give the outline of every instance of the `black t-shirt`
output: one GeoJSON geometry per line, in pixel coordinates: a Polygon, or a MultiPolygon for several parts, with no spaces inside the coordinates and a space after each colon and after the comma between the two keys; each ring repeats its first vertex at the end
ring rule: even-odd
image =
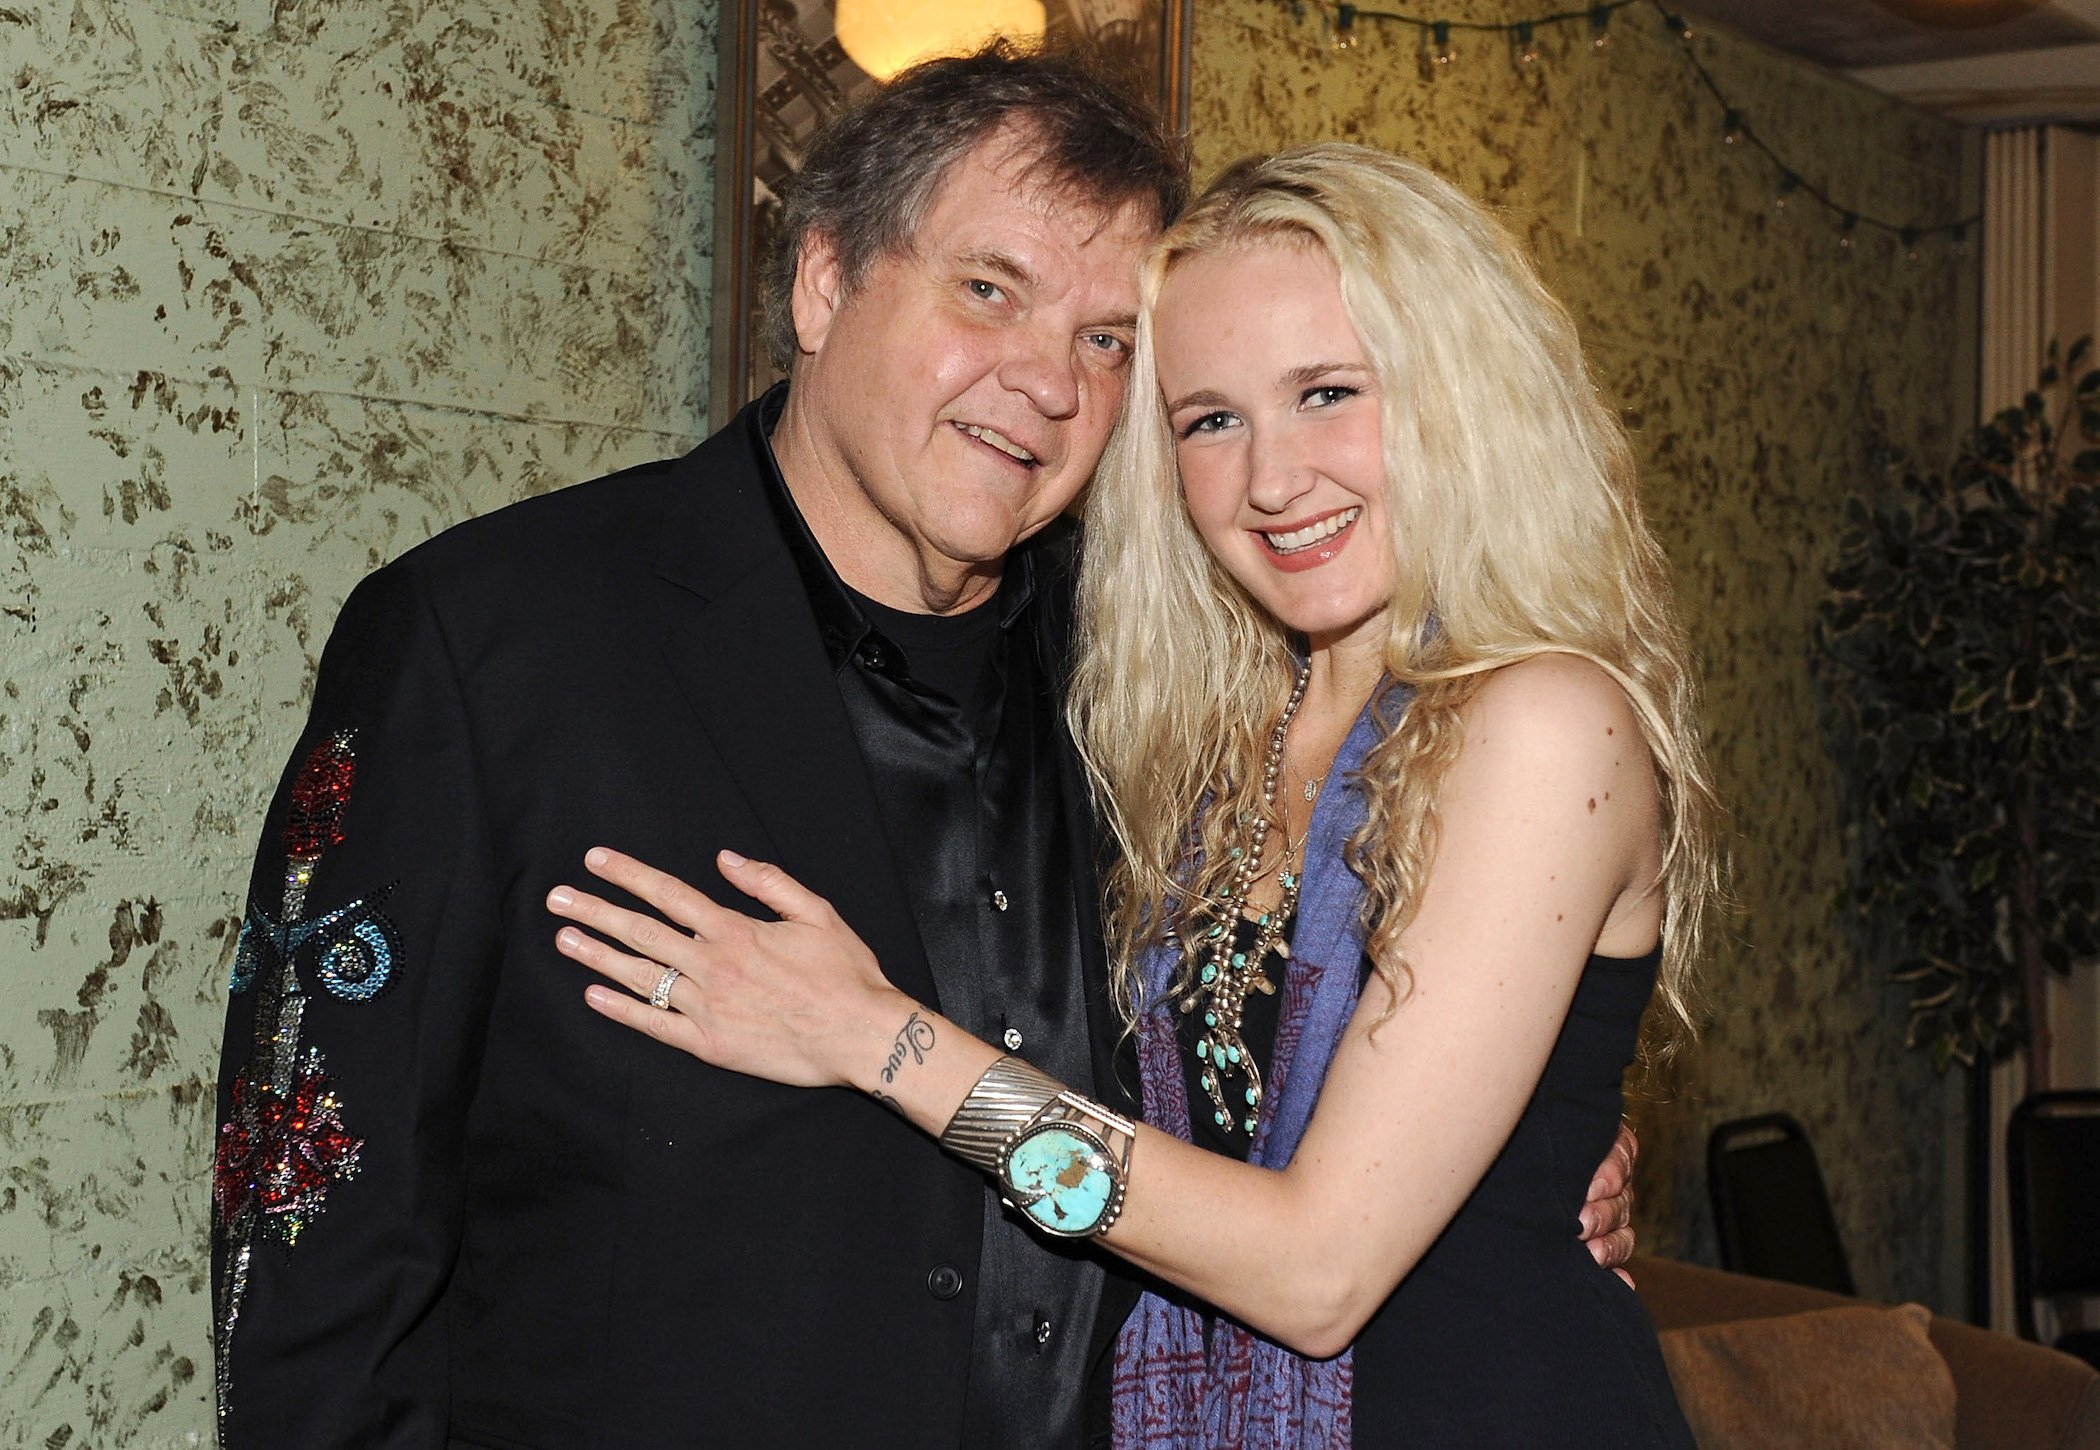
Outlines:
{"type": "Polygon", "coordinates": [[[974,717],[979,715],[1002,612],[997,595],[964,612],[951,615],[918,614],[892,608],[849,588],[848,593],[877,631],[904,650],[913,680],[946,696],[974,717]]]}

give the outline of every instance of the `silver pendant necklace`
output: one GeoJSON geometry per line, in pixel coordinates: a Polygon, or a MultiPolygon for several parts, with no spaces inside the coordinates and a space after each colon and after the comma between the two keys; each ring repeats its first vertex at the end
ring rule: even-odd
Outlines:
{"type": "MultiPolygon", "coordinates": [[[[1193,993],[1180,1004],[1183,1013],[1201,1010],[1202,1031],[1194,1048],[1200,1065],[1199,1081],[1213,1108],[1213,1122],[1227,1129],[1236,1121],[1249,1136],[1255,1131],[1263,1098],[1262,1073],[1241,1035],[1245,1001],[1252,991],[1272,995],[1279,989],[1264,971],[1270,955],[1287,961],[1290,949],[1283,935],[1295,911],[1301,877],[1292,870],[1296,846],[1287,840],[1279,868],[1280,901],[1269,912],[1258,912],[1247,907],[1251,887],[1260,877],[1290,724],[1303,699],[1309,681],[1310,663],[1301,669],[1268,744],[1263,777],[1263,812],[1251,825],[1246,846],[1231,848],[1239,864],[1219,904],[1219,917],[1207,930],[1208,949],[1193,993]],[[1244,916],[1254,924],[1253,938],[1242,946],[1233,925],[1244,916]],[[1234,1079],[1245,1083],[1235,1096],[1227,1096],[1234,1079]]],[[[1317,782],[1307,783],[1306,800],[1317,794],[1317,782]]]]}

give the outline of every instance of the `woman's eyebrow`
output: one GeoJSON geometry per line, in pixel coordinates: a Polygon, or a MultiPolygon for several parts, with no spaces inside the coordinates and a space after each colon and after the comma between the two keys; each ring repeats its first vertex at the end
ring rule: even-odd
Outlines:
{"type": "Polygon", "coordinates": [[[1301,365],[1287,370],[1279,380],[1286,385],[1300,385],[1337,372],[1363,374],[1369,373],[1368,367],[1359,363],[1331,362],[1316,362],[1301,365]]]}
{"type": "MultiPolygon", "coordinates": [[[[1340,362],[1314,362],[1290,368],[1280,376],[1279,383],[1285,387],[1297,387],[1337,373],[1367,375],[1371,371],[1365,364],[1340,362]]],[[[1229,402],[1224,395],[1214,390],[1202,389],[1184,395],[1168,403],[1169,412],[1192,406],[1224,406],[1229,402]]]]}

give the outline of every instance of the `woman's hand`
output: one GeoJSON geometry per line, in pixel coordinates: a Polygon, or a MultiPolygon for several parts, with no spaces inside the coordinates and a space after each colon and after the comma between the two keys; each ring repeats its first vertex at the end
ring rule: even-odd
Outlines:
{"type": "Polygon", "coordinates": [[[1632,1223],[1633,1181],[1639,1143],[1629,1122],[1622,1120],[1612,1147],[1595,1173],[1580,1215],[1581,1240],[1599,1265],[1608,1268],[1631,1288],[1635,1283],[1627,1267],[1637,1247],[1632,1223]]]}
{"type": "Polygon", "coordinates": [[[886,982],[872,953],[827,902],[776,867],[723,851],[717,861],[725,880],[779,914],[778,922],[761,922],[717,904],[688,884],[620,853],[599,846],[584,857],[588,871],[656,908],[671,924],[562,884],[549,892],[548,910],[577,924],[557,932],[558,949],[626,990],[593,984],[584,995],[593,1010],[719,1067],[795,1086],[848,1086],[874,1091],[894,1038],[916,1005],[886,982]],[[649,1003],[668,967],[677,970],[666,1009],[649,1003]]]}

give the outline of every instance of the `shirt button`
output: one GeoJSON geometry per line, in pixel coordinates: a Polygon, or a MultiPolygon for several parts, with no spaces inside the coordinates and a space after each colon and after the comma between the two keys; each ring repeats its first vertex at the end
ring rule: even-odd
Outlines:
{"type": "Polygon", "coordinates": [[[963,1276],[961,1272],[953,1266],[942,1264],[930,1271],[926,1281],[928,1290],[934,1298],[945,1301],[954,1299],[963,1289],[963,1276]]]}
{"type": "Polygon", "coordinates": [[[1038,1315],[1034,1322],[1034,1338],[1039,1347],[1047,1345],[1052,1336],[1053,1328],[1051,1321],[1046,1317],[1038,1315]]]}
{"type": "Polygon", "coordinates": [[[1002,1042],[1008,1051],[1017,1051],[1023,1046],[1023,1034],[1016,1028],[1010,1026],[1005,1029],[1002,1038],[1002,1042]]]}
{"type": "Polygon", "coordinates": [[[1008,909],[1009,899],[1004,891],[996,889],[991,894],[991,903],[997,911],[1004,912],[1008,909]]]}

